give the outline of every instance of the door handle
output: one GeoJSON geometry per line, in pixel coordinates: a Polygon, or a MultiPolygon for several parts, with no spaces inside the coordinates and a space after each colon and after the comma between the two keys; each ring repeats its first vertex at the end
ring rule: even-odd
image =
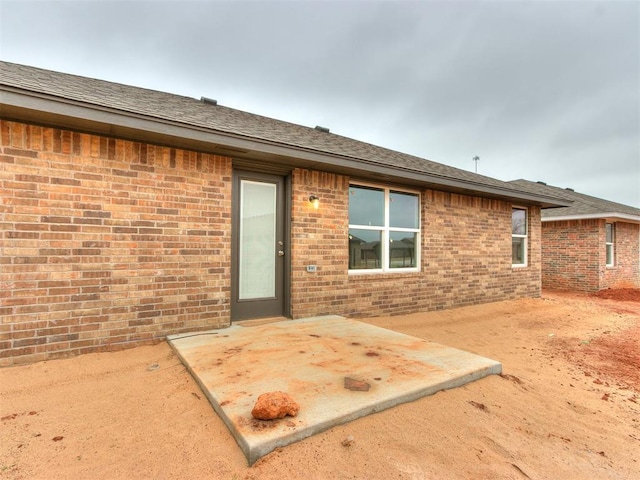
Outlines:
{"type": "Polygon", "coordinates": [[[282,256],[281,257],[285,255],[285,252],[283,250],[279,250],[278,252],[278,256],[282,256]]]}

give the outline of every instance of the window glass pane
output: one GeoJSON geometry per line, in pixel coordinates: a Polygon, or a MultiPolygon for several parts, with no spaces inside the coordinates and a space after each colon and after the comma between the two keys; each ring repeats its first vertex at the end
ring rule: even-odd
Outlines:
{"type": "Polygon", "coordinates": [[[384,193],[382,190],[363,187],[350,186],[349,190],[350,194],[349,199],[349,222],[352,225],[379,226],[384,226],[384,193]]]}
{"type": "Polygon", "coordinates": [[[389,247],[389,268],[406,268],[415,267],[416,265],[415,247],[417,238],[417,233],[413,232],[390,232],[389,247]]]}
{"type": "Polygon", "coordinates": [[[389,197],[390,227],[413,228],[419,228],[418,196],[410,194],[391,191],[389,197]]]}
{"type": "Polygon", "coordinates": [[[381,231],[377,230],[349,229],[349,269],[377,269],[381,268],[381,258],[382,254],[381,249],[381,231]]]}
{"type": "Polygon", "coordinates": [[[611,223],[607,223],[606,226],[606,243],[613,243],[613,226],[611,223]]]}
{"type": "Polygon", "coordinates": [[[512,265],[525,265],[525,251],[526,239],[519,237],[512,237],[512,265]]]}
{"type": "Polygon", "coordinates": [[[606,245],[606,265],[608,266],[612,266],[613,264],[613,244],[608,244],[610,245],[606,245]]]}
{"type": "Polygon", "coordinates": [[[518,209],[512,209],[512,234],[517,235],[526,235],[526,210],[518,209]]]}

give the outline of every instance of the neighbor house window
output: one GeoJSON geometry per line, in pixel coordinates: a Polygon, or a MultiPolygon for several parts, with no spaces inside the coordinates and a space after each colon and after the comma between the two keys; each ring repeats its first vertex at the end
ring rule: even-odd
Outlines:
{"type": "Polygon", "coordinates": [[[350,185],[349,190],[349,269],[353,271],[383,271],[416,270],[419,264],[420,214],[419,194],[385,188],[356,185],[350,185]]]}
{"type": "Polygon", "coordinates": [[[606,233],[606,238],[605,242],[606,248],[606,266],[614,266],[614,241],[615,235],[614,228],[614,224],[610,223],[605,223],[606,233]]]}
{"type": "Polygon", "coordinates": [[[512,208],[512,266],[527,266],[527,210],[522,208],[512,208]]]}

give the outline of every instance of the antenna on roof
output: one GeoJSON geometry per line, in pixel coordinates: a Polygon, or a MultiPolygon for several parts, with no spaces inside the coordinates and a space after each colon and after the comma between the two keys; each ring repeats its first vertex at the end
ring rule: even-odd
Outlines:
{"type": "Polygon", "coordinates": [[[480,159],[480,157],[476,155],[472,159],[475,163],[475,173],[477,173],[477,166],[478,162],[480,159]]]}

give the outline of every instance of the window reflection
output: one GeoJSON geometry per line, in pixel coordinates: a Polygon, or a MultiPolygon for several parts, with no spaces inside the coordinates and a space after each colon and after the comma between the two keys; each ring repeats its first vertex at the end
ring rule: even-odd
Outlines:
{"type": "Polygon", "coordinates": [[[350,191],[349,206],[349,224],[372,226],[384,226],[384,192],[379,189],[375,189],[364,187],[357,187],[351,186],[349,190],[350,191]]]}
{"type": "Polygon", "coordinates": [[[380,260],[381,258],[381,232],[373,230],[349,229],[349,269],[376,269],[381,268],[380,260]]]}
{"type": "Polygon", "coordinates": [[[415,229],[419,228],[419,201],[417,196],[418,195],[391,191],[389,196],[390,222],[390,227],[415,229]]]}
{"type": "Polygon", "coordinates": [[[415,247],[417,234],[413,232],[390,232],[389,249],[389,258],[390,268],[402,268],[415,267],[415,247]]]}
{"type": "Polygon", "coordinates": [[[518,209],[512,209],[512,234],[517,235],[526,235],[526,210],[518,209]]]}
{"type": "Polygon", "coordinates": [[[512,265],[520,265],[525,264],[525,238],[517,237],[512,237],[512,265]]]}

